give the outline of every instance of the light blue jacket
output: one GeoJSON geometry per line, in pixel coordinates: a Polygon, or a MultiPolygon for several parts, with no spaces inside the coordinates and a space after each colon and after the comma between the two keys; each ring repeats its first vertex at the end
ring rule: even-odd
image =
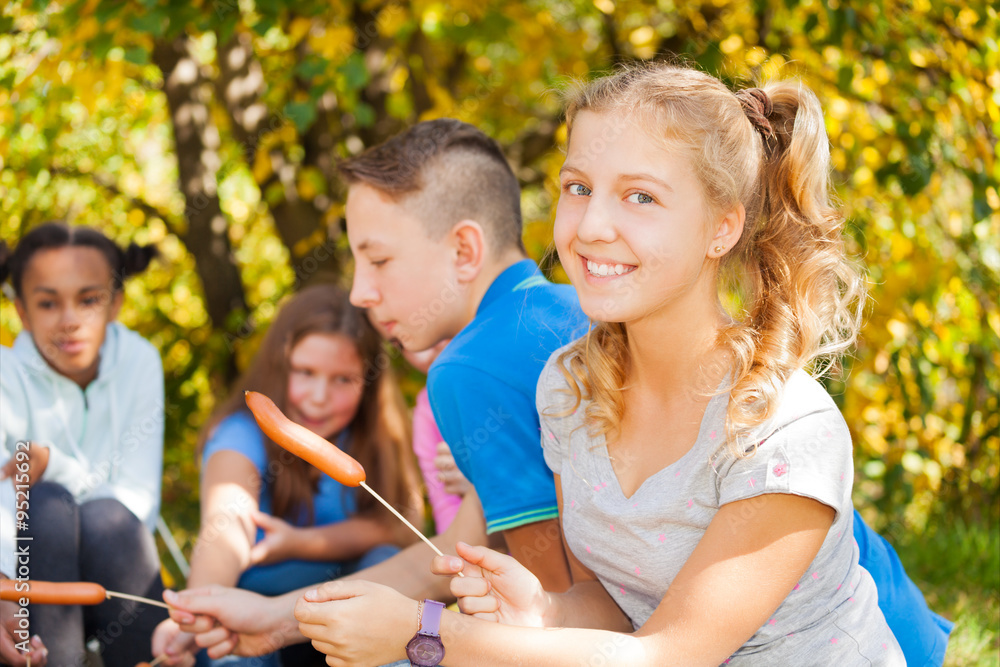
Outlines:
{"type": "MultiPolygon", "coordinates": [[[[12,348],[0,347],[0,465],[14,454],[17,442],[29,441],[50,447],[50,458],[42,479],[62,484],[79,502],[106,497],[118,499],[152,530],[159,512],[163,460],[164,396],[162,364],[157,349],[142,337],[118,323],[110,323],[101,349],[98,375],[85,390],[47,365],[27,331],[18,335],[12,348]]],[[[0,530],[0,571],[11,554],[14,536],[7,523],[0,530]]],[[[6,487],[0,498],[8,499],[6,487]]],[[[4,514],[11,508],[4,502],[4,514]]]]}

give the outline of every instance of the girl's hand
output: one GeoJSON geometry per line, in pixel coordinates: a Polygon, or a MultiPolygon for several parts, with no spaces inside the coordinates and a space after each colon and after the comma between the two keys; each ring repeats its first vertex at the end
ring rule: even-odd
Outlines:
{"type": "Polygon", "coordinates": [[[328,656],[326,664],[336,667],[351,665],[380,665],[394,662],[405,657],[405,646],[415,634],[417,625],[417,602],[404,596],[391,588],[370,582],[354,580],[338,580],[326,583],[306,593],[296,604],[294,614],[299,623],[299,631],[310,640],[315,648],[328,656]]]}
{"type": "Polygon", "coordinates": [[[250,561],[252,565],[266,565],[292,559],[297,556],[296,539],[299,529],[281,519],[268,514],[253,510],[251,517],[255,524],[264,530],[265,534],[262,540],[251,547],[250,554],[250,561]]]}
{"type": "Polygon", "coordinates": [[[47,649],[38,635],[33,636],[29,643],[30,650],[25,654],[15,645],[23,640],[14,633],[19,629],[19,618],[15,616],[21,607],[16,603],[9,601],[0,601],[0,664],[22,667],[26,665],[29,657],[33,666],[45,667],[48,653],[47,649]]]}
{"type": "Polygon", "coordinates": [[[461,559],[451,556],[435,557],[431,569],[435,574],[452,575],[462,571],[465,577],[454,577],[451,581],[451,591],[458,599],[459,606],[462,612],[482,619],[509,625],[532,627],[546,627],[545,619],[552,606],[552,600],[532,573],[513,558],[484,547],[474,547],[459,541],[455,547],[461,559]]]}
{"type": "Polygon", "coordinates": [[[24,463],[28,464],[26,472],[28,476],[27,480],[30,487],[41,479],[47,467],[50,453],[49,447],[31,441],[26,449],[27,460],[22,456],[26,451],[19,449],[16,455],[11,457],[0,469],[0,480],[9,478],[14,479],[20,484],[24,481],[17,476],[24,471],[24,463]]]}
{"type": "Polygon", "coordinates": [[[438,472],[437,479],[443,483],[445,491],[454,495],[463,496],[472,488],[471,484],[458,468],[447,443],[443,441],[438,443],[434,464],[438,472]]]}
{"type": "Polygon", "coordinates": [[[209,657],[216,659],[231,654],[248,657],[265,655],[301,639],[297,637],[295,624],[290,615],[290,601],[286,604],[283,595],[272,599],[243,589],[207,586],[178,592],[166,590],[162,598],[171,606],[170,615],[183,631],[195,634],[197,645],[206,648],[209,657]]]}
{"type": "Polygon", "coordinates": [[[189,667],[194,664],[194,654],[199,648],[195,642],[195,635],[183,632],[175,621],[171,619],[167,619],[159,624],[154,631],[151,644],[152,655],[156,657],[167,655],[162,661],[163,665],[189,667]]]}

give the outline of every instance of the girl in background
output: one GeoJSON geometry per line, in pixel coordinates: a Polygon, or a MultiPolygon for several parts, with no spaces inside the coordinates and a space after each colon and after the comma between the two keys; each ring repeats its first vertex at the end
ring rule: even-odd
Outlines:
{"type": "MultiPolygon", "coordinates": [[[[350,305],[347,293],[333,286],[322,285],[304,289],[283,306],[267,332],[251,366],[238,381],[231,396],[216,409],[202,433],[201,529],[187,586],[235,586],[270,596],[337,578],[380,562],[413,540],[413,535],[369,494],[345,486],[278,446],[263,434],[245,405],[244,390],[258,391],[270,397],[287,416],[349,453],[364,466],[369,484],[413,522],[422,515],[422,500],[412,454],[405,405],[378,336],[361,311],[350,305]]],[[[193,646],[173,621],[166,621],[158,632],[153,653],[165,652],[174,658],[193,646]]],[[[307,646],[308,655],[284,653],[281,659],[286,665],[322,661],[322,656],[307,646]]],[[[252,660],[254,665],[279,665],[278,653],[252,660]]],[[[238,663],[239,658],[227,658],[225,664],[238,663]]]]}
{"type": "MultiPolygon", "coordinates": [[[[149,342],[115,321],[123,303],[123,280],[144,270],[156,253],[155,247],[132,245],[123,250],[98,230],[48,222],[26,233],[12,253],[0,243],[0,281],[10,276],[15,306],[23,327],[12,348],[0,347],[0,461],[11,457],[3,469],[4,477],[19,475],[14,458],[19,450],[29,455],[31,484],[27,518],[17,531],[30,547],[30,578],[40,580],[97,582],[110,590],[157,599],[163,594],[159,560],[152,534],[159,511],[162,470],[164,413],[163,374],[159,353],[149,342]]],[[[130,667],[148,658],[151,632],[167,613],[160,608],[115,598],[95,606],[31,605],[31,630],[44,642],[49,665],[83,665],[86,640],[95,637],[100,644],[102,661],[109,667],[130,667]]],[[[14,534],[2,531],[3,552],[11,550],[14,534]]]]}

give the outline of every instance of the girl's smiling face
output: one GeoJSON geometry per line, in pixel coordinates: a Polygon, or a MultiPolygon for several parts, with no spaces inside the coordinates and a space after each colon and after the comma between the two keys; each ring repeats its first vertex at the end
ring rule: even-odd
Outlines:
{"type": "Polygon", "coordinates": [[[566,159],[560,174],[561,191],[555,220],[554,239],[562,265],[577,290],[583,310],[592,319],[611,322],[630,322],[665,311],[683,313],[686,308],[705,306],[699,300],[707,295],[714,301],[714,262],[708,262],[715,232],[708,223],[704,192],[687,155],[645,132],[633,118],[582,110],[574,119],[566,159]]]}
{"type": "Polygon", "coordinates": [[[354,418],[360,406],[363,389],[363,364],[356,345],[348,338],[339,334],[313,333],[307,335],[294,345],[289,358],[288,399],[288,416],[294,421],[304,426],[321,437],[330,439],[349,425],[354,418]]]}
{"type": "Polygon", "coordinates": [[[26,266],[22,280],[22,296],[14,301],[24,329],[30,333],[43,358],[56,371],[85,388],[97,375],[100,361],[99,353],[105,338],[107,325],[116,318],[122,303],[122,292],[113,290],[111,268],[105,256],[97,249],[86,246],[66,246],[36,251],[26,266]]]}

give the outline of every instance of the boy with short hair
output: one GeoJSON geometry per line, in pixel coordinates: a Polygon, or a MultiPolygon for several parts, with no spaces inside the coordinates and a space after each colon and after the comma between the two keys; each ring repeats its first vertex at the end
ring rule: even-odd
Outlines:
{"type": "MultiPolygon", "coordinates": [[[[346,206],[347,233],[356,264],[351,302],[365,309],[377,327],[409,349],[424,350],[447,338],[453,338],[428,372],[428,394],[437,423],[459,466],[476,490],[466,495],[452,525],[433,541],[443,550],[453,554],[456,541],[496,545],[501,538],[508,551],[536,574],[549,590],[565,590],[571,581],[559,531],[557,504],[552,476],[542,457],[534,395],[538,377],[551,352],[583,334],[588,326],[571,286],[550,284],[526,255],[521,239],[520,187],[497,143],[472,126],[453,119],[428,120],[340,165],[349,188],[346,206]]],[[[223,639],[212,653],[234,650],[249,655],[281,643],[301,641],[291,610],[302,591],[275,598],[246,599],[246,591],[215,589],[167,596],[172,606],[209,616],[197,619],[177,610],[173,616],[188,629],[204,633],[217,621],[244,634],[237,638],[215,631],[211,637],[223,639]]],[[[448,580],[430,573],[431,550],[419,542],[390,560],[353,577],[383,583],[413,597],[449,598],[448,580]]]]}

